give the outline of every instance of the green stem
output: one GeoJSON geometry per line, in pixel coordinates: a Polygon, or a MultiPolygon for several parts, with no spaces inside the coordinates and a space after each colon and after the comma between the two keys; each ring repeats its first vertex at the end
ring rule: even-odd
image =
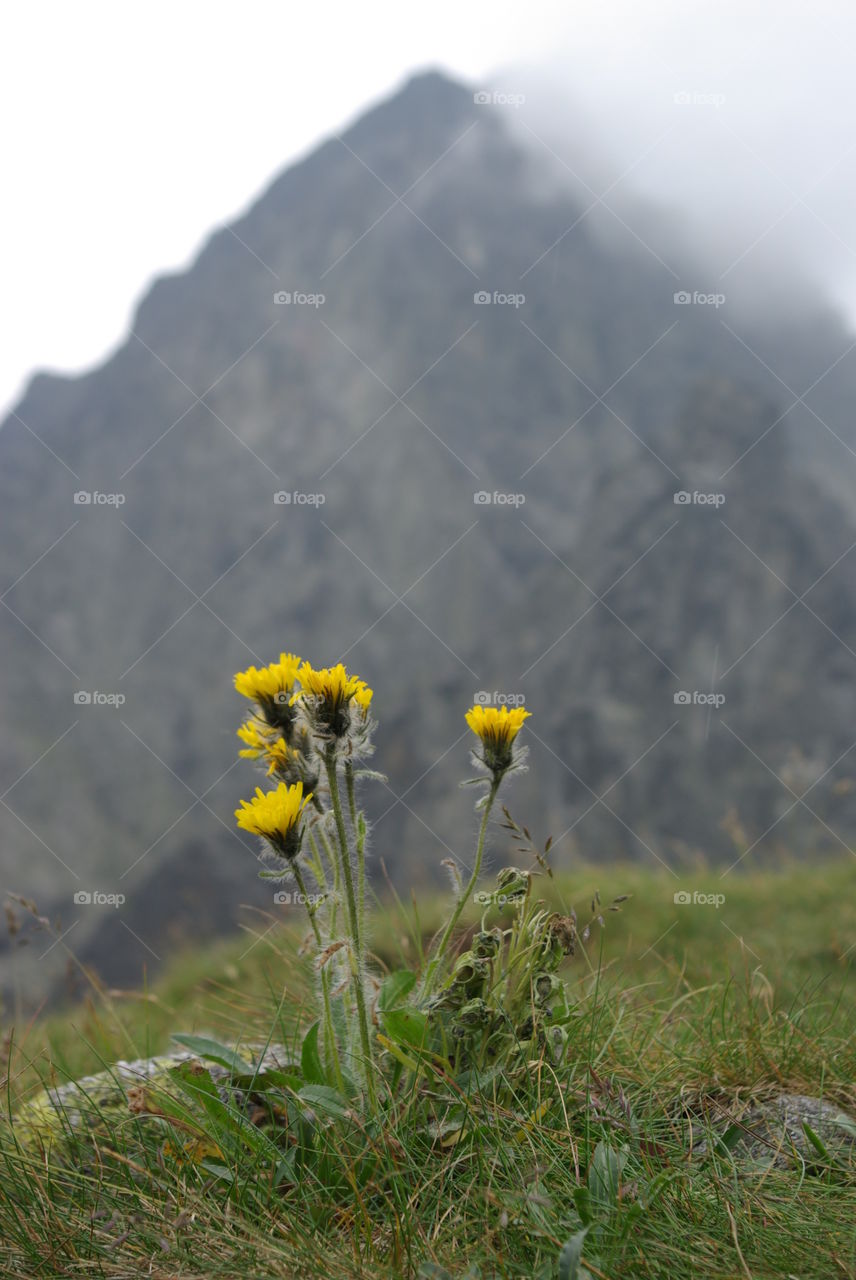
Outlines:
{"type": "Polygon", "coordinates": [[[313,831],[312,826],[308,825],[307,830],[312,851],[312,860],[307,860],[314,876],[320,887],[325,894],[329,894],[329,884],[325,868],[313,831]]]}
{"type": "Polygon", "coordinates": [[[347,760],[344,769],[352,828],[355,834],[357,857],[358,881],[357,895],[358,899],[358,914],[361,932],[364,932],[365,912],[365,836],[360,834],[360,830],[356,803],[354,774],[352,760],[347,760]]]}
{"type": "Polygon", "coordinates": [[[335,747],[332,743],[325,751],[325,764],[340,848],[340,861],[345,888],[351,936],[352,960],[351,968],[354,984],[361,1044],[363,1053],[366,1083],[371,1111],[377,1111],[377,1099],[375,1089],[373,1059],[364,991],[362,982],[363,974],[361,937],[350,857],[337,777],[335,747]]]}
{"type": "MultiPolygon", "coordinates": [[[[321,982],[324,1012],[325,1039],[327,1052],[332,1062],[337,1084],[341,1092],[345,1095],[345,1087],[334,1029],[330,999],[329,978],[326,970],[321,968],[321,982]]],[[[313,911],[309,906],[305,881],[296,859],[292,867],[299,891],[303,896],[313,933],[320,953],[323,949],[323,940],[313,911]]],[[[310,839],[317,857],[317,848],[310,832],[310,839]]]]}
{"type": "Polygon", "coordinates": [[[430,961],[422,987],[421,1000],[426,1000],[432,991],[437,970],[443,959],[452,934],[459,920],[467,901],[471,899],[480,874],[489,817],[501,780],[501,774],[493,778],[485,804],[479,833],[473,872],[467,885],[460,897],[435,950],[434,958],[430,961]]]}
{"type": "Polygon", "coordinates": [[[330,912],[330,936],[335,938],[338,909],[338,903],[340,891],[340,881],[339,864],[327,833],[324,826],[319,826],[319,833],[333,874],[333,893],[330,912]]]}

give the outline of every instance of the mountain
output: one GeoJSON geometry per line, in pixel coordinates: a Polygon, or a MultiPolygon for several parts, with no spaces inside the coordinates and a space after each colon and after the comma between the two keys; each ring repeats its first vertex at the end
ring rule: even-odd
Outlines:
{"type": "Polygon", "coordinates": [[[702,254],[668,263],[629,227],[605,235],[545,150],[510,127],[508,110],[476,101],[471,89],[429,72],[285,171],[241,218],[213,234],[189,271],[157,280],[141,303],[126,342],[98,368],[77,378],[39,374],[0,429],[2,711],[0,835],[7,888],[32,898],[70,934],[59,946],[33,935],[25,965],[12,938],[0,955],[0,979],[34,998],[56,990],[69,948],[112,981],[131,981],[183,940],[237,927],[242,905],[274,909],[255,877],[254,847],[235,832],[231,811],[256,780],[235,756],[239,703],[231,673],[292,648],[322,665],[342,658],[376,689],[378,765],[390,778],[367,797],[374,820],[373,855],[396,881],[432,882],[444,857],[468,860],[474,828],[463,714],[478,690],[526,699],[531,769],[508,794],[513,811],[566,862],[575,853],[660,859],[676,871],[704,857],[720,863],[848,848],[856,817],[854,766],[856,611],[850,586],[856,535],[853,337],[821,300],[771,308],[720,299],[702,254]],[[120,907],[75,904],[78,891],[125,895],[120,907]]]}

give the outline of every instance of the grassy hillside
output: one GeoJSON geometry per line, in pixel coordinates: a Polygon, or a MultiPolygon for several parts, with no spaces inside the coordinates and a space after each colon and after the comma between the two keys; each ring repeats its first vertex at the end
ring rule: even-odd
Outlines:
{"type": "MultiPolygon", "coordinates": [[[[585,867],[540,883],[540,894],[554,907],[574,906],[583,918],[596,891],[606,900],[624,892],[632,896],[619,915],[607,916],[607,929],[594,931],[586,952],[568,964],[567,974],[584,1000],[598,968],[601,986],[622,994],[622,1003],[659,1000],[719,983],[772,982],[779,1007],[796,998],[805,1003],[812,992],[828,1003],[834,992],[845,991],[856,951],[856,863],[839,859],[812,867],[794,863],[769,871],[734,871],[722,879],[720,869],[698,869],[675,880],[666,872],[636,864],[585,867]],[[681,890],[726,895],[723,905],[675,905],[674,894],[681,890]]],[[[298,1017],[309,971],[296,955],[306,926],[294,907],[274,914],[248,913],[243,933],[206,949],[189,949],[174,960],[163,977],[149,990],[108,991],[94,983],[85,1003],[16,1030],[17,1063],[16,1080],[19,1093],[47,1072],[56,1080],[98,1069],[103,1062],[161,1052],[173,1031],[213,1031],[232,1038],[268,1035],[273,1011],[285,994],[288,1018],[298,1017]]],[[[381,967],[415,963],[418,933],[427,939],[440,924],[444,899],[437,897],[400,907],[388,901],[376,904],[370,945],[381,967]]]]}
{"type": "MultiPolygon", "coordinates": [[[[538,885],[556,904],[587,917],[591,893],[633,895],[567,966],[576,1011],[564,1064],[531,1063],[526,1096],[482,1092],[463,1121],[426,1128],[424,1114],[402,1099],[390,1106],[377,1130],[351,1118],[319,1121],[324,1163],[273,1189],[252,1146],[230,1159],[231,1191],[194,1161],[170,1162],[162,1137],[146,1139],[124,1115],[109,1134],[76,1149],[71,1171],[4,1143],[6,1166],[0,1191],[6,1274],[134,1276],[583,1276],[563,1247],[591,1218],[581,1263],[594,1277],[856,1277],[853,1169],[847,1158],[820,1145],[810,1160],[790,1160],[784,1168],[738,1160],[733,1125],[718,1145],[709,1139],[747,1103],[785,1092],[823,1096],[856,1117],[856,1079],[851,962],[856,950],[856,869],[850,861],[745,874],[698,870],[681,881],[635,866],[589,867],[538,885]],[[721,906],[674,903],[677,889],[726,895],[721,906]],[[708,1134],[708,1155],[690,1158],[690,1148],[708,1134]]],[[[86,1004],[6,1034],[11,1067],[6,1094],[13,1113],[43,1077],[58,1081],[167,1047],[171,1032],[207,1032],[231,1043],[272,1038],[293,1045],[312,980],[299,953],[301,929],[260,917],[240,936],[204,952],[187,952],[148,993],[94,992],[86,1004]]],[[[430,901],[407,907],[379,906],[373,917],[372,942],[380,967],[416,966],[420,945],[440,921],[442,903],[430,901]]]]}

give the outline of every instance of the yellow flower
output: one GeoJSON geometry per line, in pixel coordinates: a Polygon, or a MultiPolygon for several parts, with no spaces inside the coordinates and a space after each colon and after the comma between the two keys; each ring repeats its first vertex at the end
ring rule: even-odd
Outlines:
{"type": "Polygon", "coordinates": [[[300,764],[302,757],[300,751],[286,744],[285,739],[280,736],[276,741],[271,740],[266,746],[266,754],[269,762],[268,775],[272,774],[276,769],[284,773],[289,767],[296,768],[300,764]]]}
{"type": "Polygon", "coordinates": [[[237,731],[237,736],[246,744],[245,748],[240,749],[239,754],[242,758],[257,759],[271,749],[272,737],[270,730],[256,719],[250,719],[243,723],[237,731]]]}
{"type": "Polygon", "coordinates": [[[290,696],[296,681],[300,658],[295,654],[282,653],[278,662],[259,669],[254,666],[235,674],[234,682],[237,692],[259,704],[268,723],[275,727],[290,727],[293,717],[289,704],[290,696]]]}
{"type": "Polygon", "coordinates": [[[275,775],[278,780],[290,783],[300,780],[309,792],[314,792],[318,782],[318,772],[312,763],[314,755],[308,730],[302,725],[295,725],[290,743],[274,729],[256,716],[243,723],[237,731],[239,738],[248,745],[238,752],[241,757],[263,762],[267,767],[268,778],[275,775]]]}
{"type": "Polygon", "coordinates": [[[302,835],[300,819],[312,795],[303,796],[303,785],[301,781],[290,786],[282,781],[277,788],[266,793],[257,787],[253,800],[241,802],[241,808],[235,811],[238,827],[264,838],[284,857],[292,859],[299,853],[302,835]]]}
{"type": "Polygon", "coordinates": [[[471,730],[480,738],[484,745],[484,762],[492,771],[504,770],[510,765],[512,758],[512,745],[525,720],[532,714],[521,708],[509,709],[505,706],[498,708],[475,705],[466,714],[466,721],[471,730]]]}
{"type": "Polygon", "coordinates": [[[349,704],[353,700],[360,709],[363,720],[366,719],[373,694],[364,681],[353,675],[349,675],[344,665],[340,663],[331,668],[314,669],[309,662],[303,662],[297,674],[302,691],[293,698],[315,698],[315,709],[321,724],[337,738],[346,732],[350,724],[349,704]]]}
{"type": "Polygon", "coordinates": [[[360,707],[363,713],[363,717],[365,718],[372,700],[373,695],[373,691],[366,686],[364,682],[360,682],[360,686],[353,695],[355,701],[360,707]]]}

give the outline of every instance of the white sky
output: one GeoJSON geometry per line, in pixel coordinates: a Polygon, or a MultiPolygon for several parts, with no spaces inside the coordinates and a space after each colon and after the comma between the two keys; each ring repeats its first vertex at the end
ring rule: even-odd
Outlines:
{"type": "Polygon", "coordinates": [[[720,267],[760,235],[750,254],[800,256],[844,306],[856,315],[856,185],[853,181],[854,99],[852,64],[856,18],[845,0],[742,0],[574,0],[515,0],[438,0],[417,9],[397,2],[329,5],[182,0],[112,3],[85,1],[9,6],[2,19],[3,64],[0,87],[6,189],[2,257],[4,292],[0,405],[11,403],[34,368],[79,369],[98,361],[121,337],[152,274],[185,266],[212,228],[240,212],[287,162],[394,88],[410,71],[437,65],[479,85],[514,84],[518,63],[534,128],[547,133],[556,92],[570,94],[576,104],[561,127],[607,136],[605,171],[616,176],[668,130],[626,181],[693,214],[712,241],[746,225],[734,246],[721,248],[720,267]],[[674,93],[724,97],[722,105],[674,105],[674,93]]]}

